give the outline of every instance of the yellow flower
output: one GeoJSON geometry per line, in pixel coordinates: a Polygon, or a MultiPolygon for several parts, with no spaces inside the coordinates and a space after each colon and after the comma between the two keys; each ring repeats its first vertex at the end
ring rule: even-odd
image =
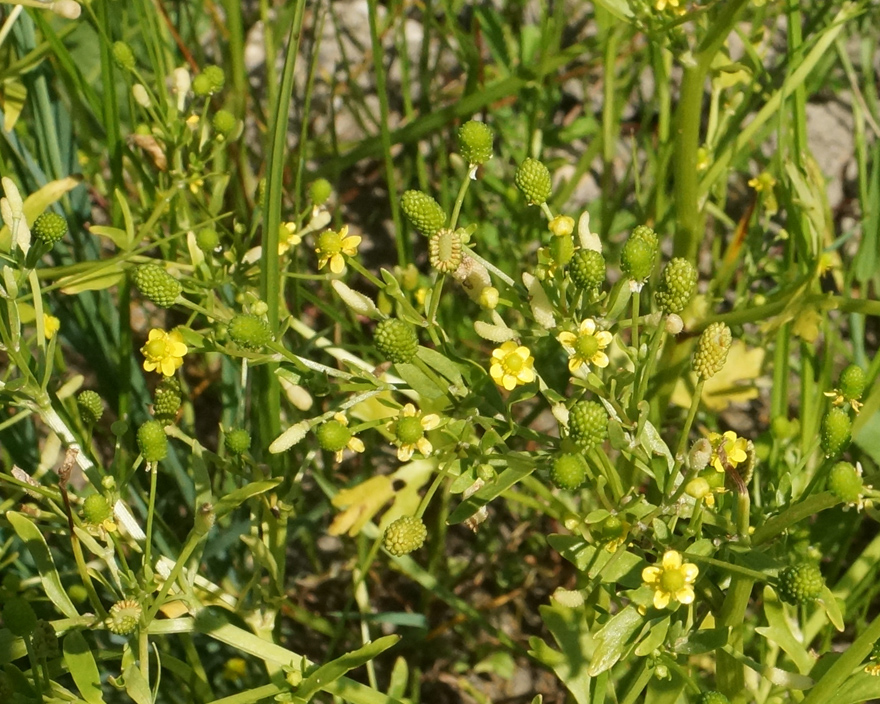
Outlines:
{"type": "Polygon", "coordinates": [[[395,436],[395,441],[398,446],[397,456],[400,461],[405,462],[411,459],[416,449],[425,457],[429,456],[433,450],[433,446],[424,433],[437,427],[440,422],[440,417],[435,414],[422,415],[421,411],[417,411],[413,404],[407,403],[398,416],[397,420],[392,424],[391,429],[395,436]]]}
{"type": "Polygon", "coordinates": [[[574,231],[575,222],[572,217],[563,215],[557,215],[549,222],[548,227],[552,234],[560,237],[567,236],[571,236],[574,231]]]}
{"type": "Polygon", "coordinates": [[[166,376],[172,376],[178,368],[182,366],[184,357],[188,351],[181,334],[175,329],[171,333],[155,328],[150,331],[147,343],[140,349],[145,358],[143,366],[146,371],[157,371],[166,376]]]}
{"type": "Polygon", "coordinates": [[[362,238],[358,236],[348,236],[348,225],[342,227],[338,233],[331,230],[326,231],[319,235],[315,248],[316,253],[319,259],[318,268],[322,268],[329,263],[330,272],[337,274],[345,269],[345,261],[342,255],[355,256],[362,238]]]}
{"type": "Polygon", "coordinates": [[[715,433],[709,433],[709,440],[713,448],[713,452],[709,463],[719,472],[724,472],[726,468],[735,469],[740,463],[745,462],[748,458],[747,452],[748,442],[745,438],[738,438],[735,432],[727,431],[722,435],[715,433]]]}
{"type": "Polygon", "coordinates": [[[679,0],[656,0],[655,7],[657,11],[664,11],[668,7],[676,9],[678,12],[679,4],[679,0]]]}
{"type": "MultiPolygon", "coordinates": [[[[365,449],[363,441],[348,432],[348,436],[345,440],[345,444],[339,449],[335,449],[335,460],[337,463],[341,462],[346,448],[356,453],[363,453],[365,449]]],[[[347,430],[349,423],[347,416],[344,413],[338,412],[334,414],[333,419],[347,430]]],[[[344,433],[339,433],[338,429],[335,430],[333,439],[337,440],[344,437],[344,433]]],[[[330,423],[324,425],[329,427],[330,423]]]]}
{"type": "Polygon", "coordinates": [[[557,338],[570,356],[568,367],[571,372],[577,371],[581,366],[593,364],[601,368],[607,367],[609,363],[608,357],[603,351],[610,343],[613,337],[609,331],[597,331],[597,326],[594,320],[586,319],[581,322],[577,334],[565,331],[559,334],[557,338]]]}
{"type": "Polygon", "coordinates": [[[44,312],[43,317],[44,334],[46,339],[50,340],[53,338],[60,328],[60,320],[56,317],[44,312]]]}
{"type": "Polygon", "coordinates": [[[514,389],[518,385],[529,383],[535,379],[534,360],[528,348],[518,345],[513,341],[507,341],[493,351],[490,369],[490,375],[496,383],[509,391],[514,389]]]}
{"type": "Polygon", "coordinates": [[[754,177],[748,181],[748,185],[758,192],[771,192],[777,181],[768,171],[763,171],[756,177],[754,177]]]}
{"type": "Polygon", "coordinates": [[[664,553],[660,566],[655,565],[644,568],[642,572],[642,578],[645,584],[655,591],[653,601],[655,608],[660,609],[665,608],[672,599],[683,604],[689,604],[693,602],[695,597],[693,586],[699,572],[698,567],[691,563],[683,562],[682,555],[675,550],[669,550],[664,553]]]}
{"type": "Polygon", "coordinates": [[[279,235],[278,254],[282,255],[294,247],[300,244],[302,240],[301,236],[297,231],[296,223],[292,222],[281,223],[279,230],[279,235]]]}

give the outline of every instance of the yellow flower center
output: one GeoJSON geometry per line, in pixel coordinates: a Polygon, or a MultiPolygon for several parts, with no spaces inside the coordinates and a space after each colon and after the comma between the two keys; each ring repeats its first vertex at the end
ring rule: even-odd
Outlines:
{"type": "Polygon", "coordinates": [[[684,587],[686,583],[684,576],[680,570],[665,570],[661,575],[659,581],[659,585],[662,590],[667,593],[674,594],[684,587]]]}
{"type": "Polygon", "coordinates": [[[575,344],[576,354],[585,359],[590,360],[599,350],[599,341],[594,335],[582,334],[577,337],[575,344]]]}
{"type": "Polygon", "coordinates": [[[155,339],[145,343],[144,352],[146,357],[151,360],[157,360],[162,358],[167,355],[166,347],[166,343],[164,339],[155,339]]]}
{"type": "Polygon", "coordinates": [[[399,419],[396,432],[398,440],[403,444],[413,444],[420,440],[424,435],[423,428],[420,419],[414,416],[407,416],[399,419]]]}
{"type": "Polygon", "coordinates": [[[520,355],[515,352],[512,352],[504,357],[503,365],[506,371],[511,374],[516,374],[524,367],[524,361],[520,355]]]}
{"type": "Polygon", "coordinates": [[[334,231],[328,230],[319,235],[317,244],[317,248],[322,254],[330,256],[338,254],[342,251],[342,237],[334,231]]]}

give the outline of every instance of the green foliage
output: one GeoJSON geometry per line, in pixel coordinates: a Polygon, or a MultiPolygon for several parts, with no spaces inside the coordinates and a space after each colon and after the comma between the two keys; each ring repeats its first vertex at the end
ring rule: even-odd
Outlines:
{"type": "Polygon", "coordinates": [[[875,4],[610,0],[594,3],[364,3],[366,17],[340,1],[245,4],[61,2],[11,5],[3,24],[0,269],[0,604],[0,692],[6,701],[339,702],[366,704],[508,700],[523,673],[545,701],[847,703],[880,699],[877,602],[880,548],[875,529],[880,430],[877,341],[879,158],[875,4]]]}

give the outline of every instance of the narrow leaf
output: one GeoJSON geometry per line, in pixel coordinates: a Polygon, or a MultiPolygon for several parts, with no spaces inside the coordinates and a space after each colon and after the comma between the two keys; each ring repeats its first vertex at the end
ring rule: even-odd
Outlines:
{"type": "Polygon", "coordinates": [[[96,662],[85,638],[80,631],[70,631],[63,640],[63,660],[83,698],[90,704],[103,704],[103,699],[101,691],[101,680],[96,662]]]}

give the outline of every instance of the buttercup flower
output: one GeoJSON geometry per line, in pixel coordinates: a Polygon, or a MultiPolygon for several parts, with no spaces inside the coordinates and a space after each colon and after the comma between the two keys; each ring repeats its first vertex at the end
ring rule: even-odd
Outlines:
{"type": "Polygon", "coordinates": [[[297,231],[296,223],[292,222],[286,222],[281,224],[279,231],[279,237],[278,252],[280,256],[300,244],[302,240],[301,236],[297,231]]]}
{"type": "Polygon", "coordinates": [[[608,357],[603,350],[609,345],[613,337],[609,331],[597,331],[596,322],[592,319],[586,319],[581,322],[577,334],[566,331],[559,334],[557,338],[570,356],[568,367],[571,372],[577,371],[581,366],[593,364],[601,368],[607,367],[609,363],[608,357]]]}
{"type": "Polygon", "coordinates": [[[44,334],[46,339],[50,340],[53,338],[60,328],[60,321],[57,317],[44,313],[43,316],[44,334]]]}
{"type": "Polygon", "coordinates": [[[145,358],[143,365],[145,371],[157,371],[166,376],[172,376],[178,368],[182,366],[184,357],[188,351],[181,335],[176,329],[169,333],[161,329],[155,328],[150,331],[147,343],[140,349],[145,358]]]}
{"type": "Polygon", "coordinates": [[[684,8],[679,8],[679,0],[656,0],[655,7],[657,11],[664,11],[668,7],[676,12],[676,14],[684,14],[684,8]]]}
{"type": "Polygon", "coordinates": [[[363,239],[359,236],[348,236],[348,226],[344,225],[338,233],[329,229],[318,236],[315,251],[319,259],[318,266],[319,270],[329,263],[330,272],[337,274],[345,269],[345,261],[343,255],[353,256],[357,255],[357,248],[363,239]]]}
{"type": "Polygon", "coordinates": [[[748,442],[745,438],[738,438],[735,432],[727,431],[722,435],[715,433],[709,433],[709,440],[713,448],[713,452],[710,463],[718,472],[724,472],[726,467],[734,470],[738,464],[745,462],[748,458],[747,452],[748,442]]]}
{"type": "Polygon", "coordinates": [[[490,375],[496,383],[509,391],[514,389],[518,385],[529,383],[535,379],[534,360],[528,348],[518,345],[513,341],[508,341],[493,351],[490,369],[490,375]]]}
{"type": "Polygon", "coordinates": [[[440,422],[440,417],[435,414],[422,415],[421,411],[417,410],[413,404],[407,403],[398,416],[397,420],[392,424],[391,429],[395,436],[395,442],[398,446],[397,456],[400,461],[405,462],[411,459],[416,449],[425,457],[429,456],[433,450],[433,446],[424,433],[437,427],[440,422]]]}
{"type": "Polygon", "coordinates": [[[698,576],[699,570],[697,566],[691,563],[683,562],[682,555],[675,550],[669,550],[664,553],[660,566],[654,565],[644,568],[642,572],[642,578],[645,584],[654,590],[653,606],[658,609],[664,609],[672,599],[686,605],[692,603],[695,597],[692,585],[698,576]]]}
{"type": "Polygon", "coordinates": [[[776,179],[767,171],[763,171],[756,177],[754,177],[748,181],[748,185],[758,192],[769,191],[771,192],[776,183],[776,179]]]}

